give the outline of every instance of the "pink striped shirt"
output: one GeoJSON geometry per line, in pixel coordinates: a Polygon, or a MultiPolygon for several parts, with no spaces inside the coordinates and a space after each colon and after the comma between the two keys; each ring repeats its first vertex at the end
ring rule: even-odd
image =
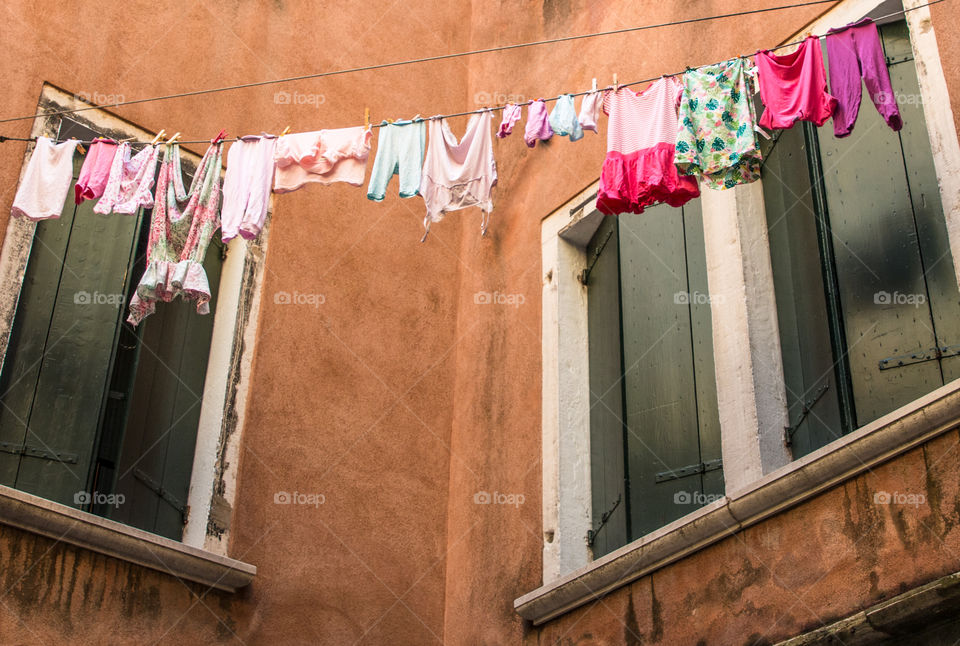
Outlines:
{"type": "Polygon", "coordinates": [[[639,94],[628,88],[621,88],[615,92],[608,90],[604,95],[603,110],[609,117],[607,132],[608,136],[608,152],[617,152],[627,154],[666,143],[672,145],[676,142],[678,128],[677,109],[683,87],[674,77],[661,77],[639,94]]]}

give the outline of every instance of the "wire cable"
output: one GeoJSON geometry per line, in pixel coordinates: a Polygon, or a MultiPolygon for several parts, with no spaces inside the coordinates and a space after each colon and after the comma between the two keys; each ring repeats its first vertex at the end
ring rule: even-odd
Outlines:
{"type": "MultiPolygon", "coordinates": [[[[684,20],[544,40],[435,56],[305,75],[194,91],[94,106],[2,119],[0,123],[5,123],[41,117],[52,117],[92,110],[193,96],[314,78],[346,74],[493,52],[624,33],[713,20],[827,3],[838,0],[813,0],[808,2],[684,20]]],[[[432,116],[418,120],[442,119],[470,115],[488,111],[502,111],[507,105],[498,105],[479,109],[432,116]]],[[[942,0],[931,0],[927,3],[885,14],[874,20],[880,21],[946,1],[942,0]]],[[[689,67],[682,71],[617,85],[620,87],[629,87],[646,83],[665,77],[678,76],[693,68],[689,67]]],[[[36,141],[34,137],[24,138],[0,136],[0,143],[8,141],[36,141]]],[[[766,51],[775,51],[800,44],[802,40],[779,45],[766,51]]],[[[177,141],[181,144],[197,144],[210,143],[210,140],[177,141]]],[[[574,97],[589,94],[593,89],[568,94],[574,97]]],[[[556,101],[563,95],[542,99],[546,102],[556,101]]],[[[520,106],[532,104],[533,99],[515,104],[520,106]]],[[[151,142],[127,141],[132,145],[147,144],[151,142]]],[[[748,58],[756,53],[730,57],[732,58],[748,58]]],[[[371,128],[382,128],[382,124],[370,124],[371,128]]],[[[92,144],[92,140],[79,142],[86,145],[92,144]]],[[[826,35],[819,35],[817,39],[823,39],[826,35]]]]}
{"type": "Polygon", "coordinates": [[[55,116],[93,109],[106,108],[201,95],[289,82],[382,69],[406,65],[445,60],[461,57],[571,41],[693,23],[742,16],[746,15],[830,3],[838,0],[812,0],[802,3],[716,15],[620,29],[515,44],[392,62],[296,76],[213,88],[189,91],[166,95],[61,111],[0,119],[0,123],[4,123],[35,118],[39,116],[55,116]]]}

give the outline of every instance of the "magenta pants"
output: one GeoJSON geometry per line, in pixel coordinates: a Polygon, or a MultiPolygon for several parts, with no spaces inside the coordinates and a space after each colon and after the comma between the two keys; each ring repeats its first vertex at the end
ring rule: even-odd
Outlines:
{"type": "Polygon", "coordinates": [[[838,101],[833,117],[835,137],[846,137],[851,133],[857,118],[862,94],[861,77],[877,110],[894,132],[902,129],[902,122],[895,96],[892,89],[885,58],[875,23],[868,17],[839,29],[829,29],[826,38],[829,70],[830,92],[838,101]]]}

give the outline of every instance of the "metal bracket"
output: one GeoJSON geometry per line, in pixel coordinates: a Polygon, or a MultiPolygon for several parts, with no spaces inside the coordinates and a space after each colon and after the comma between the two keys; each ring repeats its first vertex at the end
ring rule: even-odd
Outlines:
{"type": "Polygon", "coordinates": [[[587,543],[592,548],[599,533],[606,524],[613,513],[616,510],[620,503],[622,498],[622,493],[621,493],[611,508],[602,514],[601,517],[599,526],[595,529],[588,530],[587,535],[587,543]]]}
{"type": "Polygon", "coordinates": [[[180,512],[183,522],[186,522],[186,506],[139,468],[135,468],[133,472],[135,477],[167,503],[175,509],[180,512]]]}
{"type": "Polygon", "coordinates": [[[691,465],[658,473],[655,476],[655,482],[659,483],[716,470],[722,468],[722,458],[691,465]]]}
{"type": "Polygon", "coordinates": [[[829,383],[825,383],[818,389],[810,399],[805,402],[798,420],[793,425],[785,427],[786,437],[786,443],[789,447],[792,443],[792,438],[795,433],[811,411],[813,406],[818,402],[829,388],[829,383]]]}
{"type": "Polygon", "coordinates": [[[588,265],[578,276],[579,281],[584,285],[588,285],[589,276],[593,268],[598,261],[603,250],[609,241],[613,234],[615,229],[612,226],[603,241],[594,252],[592,257],[590,260],[588,265]]]}
{"type": "Polygon", "coordinates": [[[7,442],[0,442],[0,451],[16,455],[22,455],[27,457],[31,457],[73,464],[77,463],[77,454],[62,452],[55,452],[42,449],[24,444],[18,444],[7,442]]]}
{"type": "Polygon", "coordinates": [[[898,64],[913,61],[914,57],[912,53],[899,56],[890,56],[886,57],[886,63],[888,67],[898,64]]]}
{"type": "Polygon", "coordinates": [[[950,346],[936,347],[923,351],[894,356],[879,360],[879,370],[884,370],[893,369],[919,363],[960,355],[960,345],[954,345],[950,346]]]}

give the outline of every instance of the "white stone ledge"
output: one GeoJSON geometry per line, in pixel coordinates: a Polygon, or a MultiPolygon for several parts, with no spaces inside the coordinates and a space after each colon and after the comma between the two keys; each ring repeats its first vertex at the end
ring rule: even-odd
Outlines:
{"type": "Polygon", "coordinates": [[[734,533],[776,515],[960,425],[960,380],[956,380],[848,435],[771,473],[748,486],[726,496],[573,572],[516,599],[513,606],[518,614],[538,625],[603,596],[637,579],[677,561],[734,533]]]}
{"type": "Polygon", "coordinates": [[[232,593],[249,584],[257,573],[255,566],[193,547],[132,527],[4,486],[0,485],[0,523],[159,571],[173,576],[232,593]]]}

